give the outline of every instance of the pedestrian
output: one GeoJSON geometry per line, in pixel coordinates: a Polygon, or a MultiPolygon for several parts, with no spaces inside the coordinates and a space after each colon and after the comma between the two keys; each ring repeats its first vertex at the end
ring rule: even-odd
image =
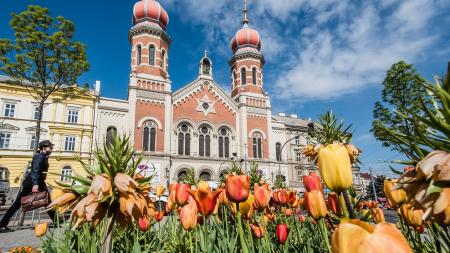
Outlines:
{"type": "MultiPolygon", "coordinates": [[[[45,181],[47,173],[49,167],[48,158],[52,152],[54,146],[49,140],[45,140],[40,142],[38,146],[39,149],[36,155],[33,157],[31,165],[31,170],[25,175],[25,179],[23,180],[21,189],[17,197],[11,206],[7,211],[0,222],[0,232],[7,232],[12,230],[7,227],[11,218],[17,210],[19,210],[21,206],[21,198],[28,195],[33,192],[34,193],[45,191],[48,191],[45,181]]],[[[54,221],[55,215],[55,210],[51,210],[47,212],[51,219],[54,221]]]]}

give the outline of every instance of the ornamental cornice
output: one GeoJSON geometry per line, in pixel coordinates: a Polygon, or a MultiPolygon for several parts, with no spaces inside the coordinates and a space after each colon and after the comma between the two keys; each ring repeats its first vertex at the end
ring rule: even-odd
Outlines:
{"type": "Polygon", "coordinates": [[[261,53],[257,53],[249,51],[250,52],[244,52],[235,54],[231,59],[230,58],[229,64],[232,65],[238,60],[240,60],[248,58],[254,58],[260,60],[262,67],[265,63],[265,60],[263,55],[261,53]]]}
{"type": "Polygon", "coordinates": [[[138,90],[136,94],[137,98],[141,98],[153,100],[160,101],[165,101],[165,94],[142,90],[138,90]]]}
{"type": "Polygon", "coordinates": [[[255,114],[261,114],[259,115],[267,116],[267,110],[263,108],[253,107],[247,107],[247,111],[250,115],[250,113],[255,114]]]}
{"type": "Polygon", "coordinates": [[[166,44],[170,46],[171,42],[171,39],[165,31],[158,27],[154,27],[146,25],[141,25],[133,27],[129,30],[129,40],[131,43],[132,37],[145,33],[157,36],[160,36],[166,44]]]}

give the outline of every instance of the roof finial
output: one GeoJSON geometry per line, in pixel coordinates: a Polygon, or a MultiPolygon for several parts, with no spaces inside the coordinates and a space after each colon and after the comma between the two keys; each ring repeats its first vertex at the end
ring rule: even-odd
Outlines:
{"type": "Polygon", "coordinates": [[[248,24],[249,22],[247,15],[248,10],[247,9],[247,0],[244,0],[244,15],[243,22],[244,26],[248,24]]]}
{"type": "Polygon", "coordinates": [[[204,57],[207,58],[208,56],[207,57],[208,52],[206,48],[204,52],[204,57]]]}

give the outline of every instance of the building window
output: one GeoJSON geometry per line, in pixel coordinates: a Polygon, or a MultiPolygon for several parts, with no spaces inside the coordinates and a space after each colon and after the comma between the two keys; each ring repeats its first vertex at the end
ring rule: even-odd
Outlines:
{"type": "Polygon", "coordinates": [[[76,137],[72,136],[66,136],[64,142],[64,151],[74,151],[75,149],[76,137]]]}
{"type": "Polygon", "coordinates": [[[302,156],[301,152],[296,152],[296,161],[299,162],[301,161],[302,156]]]}
{"type": "Polygon", "coordinates": [[[230,156],[230,131],[226,128],[221,128],[219,131],[219,157],[224,158],[229,158],[230,156]]]}
{"type": "Polygon", "coordinates": [[[210,128],[206,126],[202,126],[199,130],[199,155],[201,156],[210,157],[210,147],[211,141],[210,132],[210,128]]]}
{"type": "Polygon", "coordinates": [[[112,145],[114,139],[117,135],[117,129],[113,126],[111,126],[107,128],[106,138],[106,142],[108,146],[112,145]]]}
{"type": "Polygon", "coordinates": [[[166,64],[165,63],[166,53],[166,52],[163,48],[162,52],[161,61],[161,66],[163,70],[167,69],[165,67],[166,64]]]}
{"type": "Polygon", "coordinates": [[[263,158],[262,157],[262,138],[263,138],[261,134],[259,133],[254,133],[253,136],[253,157],[259,159],[263,158]]]}
{"type": "Polygon", "coordinates": [[[40,114],[39,110],[39,106],[35,106],[33,112],[33,119],[35,120],[39,120],[39,116],[40,114]]]}
{"type": "Polygon", "coordinates": [[[187,171],[188,170],[184,169],[179,172],[177,177],[178,181],[179,182],[183,181],[187,175],[187,171]]]}
{"type": "Polygon", "coordinates": [[[209,75],[211,74],[210,69],[211,71],[211,64],[209,60],[205,58],[202,63],[202,74],[209,75]]]}
{"type": "Polygon", "coordinates": [[[0,133],[0,148],[3,149],[8,149],[10,146],[11,134],[9,133],[0,133]]]}
{"type": "Polygon", "coordinates": [[[191,129],[190,125],[186,124],[181,124],[178,128],[178,154],[181,155],[190,155],[190,147],[191,133],[191,129]]]}
{"type": "Polygon", "coordinates": [[[70,166],[66,166],[62,169],[60,181],[63,182],[70,182],[73,180],[70,178],[72,175],[72,168],[70,166]]]}
{"type": "Polygon", "coordinates": [[[208,171],[204,171],[200,173],[199,178],[200,180],[205,181],[211,181],[211,175],[208,171]]]}
{"type": "Polygon", "coordinates": [[[141,45],[138,45],[137,48],[137,65],[141,65],[142,61],[142,49],[141,45]]]}
{"type": "Polygon", "coordinates": [[[10,103],[5,103],[4,110],[4,116],[7,117],[13,118],[15,114],[16,106],[16,104],[10,103]]]}
{"type": "Polygon", "coordinates": [[[252,70],[252,81],[254,85],[257,85],[257,69],[254,67],[252,70]]]}
{"type": "Polygon", "coordinates": [[[36,148],[36,136],[35,134],[31,134],[30,143],[30,149],[33,150],[36,148]]]}
{"type": "Polygon", "coordinates": [[[246,85],[246,70],[247,69],[243,68],[241,70],[241,85],[246,85]]]}
{"type": "Polygon", "coordinates": [[[303,172],[301,170],[297,170],[297,181],[302,182],[303,178],[303,172]]]}
{"type": "Polygon", "coordinates": [[[154,66],[155,64],[155,47],[154,45],[150,45],[149,48],[149,65],[150,65],[154,66]]]}
{"type": "Polygon", "coordinates": [[[282,160],[281,157],[281,143],[276,143],[276,159],[277,161],[281,161],[282,160]]]}
{"type": "Polygon", "coordinates": [[[79,111],[76,109],[70,109],[68,110],[67,121],[69,123],[78,123],[78,121],[79,111]]]}
{"type": "Polygon", "coordinates": [[[143,125],[143,150],[146,151],[152,151],[152,152],[156,151],[156,138],[157,126],[155,122],[151,121],[146,121],[143,125]]]}
{"type": "Polygon", "coordinates": [[[1,167],[0,168],[0,180],[5,181],[9,181],[9,170],[7,168],[1,167]]]}

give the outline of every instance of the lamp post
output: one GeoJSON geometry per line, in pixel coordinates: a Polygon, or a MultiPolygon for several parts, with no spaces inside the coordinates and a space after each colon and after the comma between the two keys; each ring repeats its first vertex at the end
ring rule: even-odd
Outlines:
{"type": "Polygon", "coordinates": [[[280,152],[280,157],[279,155],[280,160],[278,162],[279,168],[278,175],[281,175],[281,168],[282,156],[282,152],[287,143],[297,138],[299,138],[305,134],[303,133],[304,134],[299,134],[297,131],[297,133],[294,137],[287,140],[281,147],[280,152]]]}

